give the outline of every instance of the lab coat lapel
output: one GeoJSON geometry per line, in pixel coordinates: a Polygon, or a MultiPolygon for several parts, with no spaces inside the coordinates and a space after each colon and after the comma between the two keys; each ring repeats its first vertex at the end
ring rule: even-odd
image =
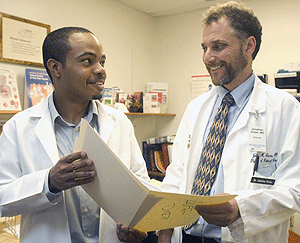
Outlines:
{"type": "Polygon", "coordinates": [[[115,125],[115,121],[105,109],[102,104],[96,102],[99,116],[98,118],[100,133],[100,137],[107,143],[110,137],[112,132],[115,125]]]}
{"type": "Polygon", "coordinates": [[[56,140],[54,130],[52,125],[50,112],[48,108],[48,103],[49,97],[47,97],[44,101],[34,107],[35,109],[32,110],[32,112],[31,116],[34,117],[39,120],[36,125],[35,130],[36,135],[47,153],[53,164],[57,164],[56,163],[59,159],[58,150],[56,144],[56,140]]]}
{"type": "Polygon", "coordinates": [[[192,176],[187,176],[186,192],[190,192],[192,188],[192,185],[194,180],[194,176],[198,167],[199,162],[202,151],[202,150],[198,148],[203,148],[204,144],[203,143],[203,139],[197,139],[199,138],[203,138],[205,129],[203,129],[207,124],[217,97],[216,93],[218,89],[214,88],[215,89],[211,90],[211,95],[208,96],[201,106],[198,113],[194,115],[198,117],[195,117],[196,120],[192,134],[191,144],[190,148],[189,160],[187,168],[187,175],[194,175],[192,176]]]}

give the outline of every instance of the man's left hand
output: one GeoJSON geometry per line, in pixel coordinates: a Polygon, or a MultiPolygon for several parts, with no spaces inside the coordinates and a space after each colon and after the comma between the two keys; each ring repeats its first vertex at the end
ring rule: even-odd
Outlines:
{"type": "MultiPolygon", "coordinates": [[[[225,227],[231,224],[239,218],[240,216],[238,205],[235,199],[233,199],[228,202],[223,204],[215,205],[210,205],[206,206],[202,205],[197,205],[195,206],[195,210],[200,214],[207,223],[225,227]]],[[[217,194],[220,195],[230,195],[228,194],[223,193],[221,194],[217,194]]]]}
{"type": "Polygon", "coordinates": [[[117,226],[117,235],[119,240],[126,243],[139,243],[143,240],[148,236],[147,232],[142,232],[136,229],[130,228],[120,223],[118,223],[117,226]]]}

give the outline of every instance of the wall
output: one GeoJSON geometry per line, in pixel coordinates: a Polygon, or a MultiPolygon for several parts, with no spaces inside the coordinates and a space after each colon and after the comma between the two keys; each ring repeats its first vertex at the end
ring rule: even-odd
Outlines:
{"type": "MultiPolygon", "coordinates": [[[[176,118],[165,127],[157,130],[161,133],[173,133],[177,128],[187,105],[191,99],[191,88],[190,84],[192,75],[203,74],[208,74],[202,61],[202,53],[201,44],[202,34],[201,17],[205,9],[173,16],[156,19],[157,34],[156,59],[157,78],[159,82],[167,82],[171,84],[169,90],[169,112],[177,114],[176,118]]],[[[274,85],[274,74],[280,69],[284,68],[285,63],[294,62],[300,62],[300,48],[299,44],[300,28],[300,21],[298,9],[300,4],[298,0],[291,0],[287,1],[273,0],[260,1],[254,0],[246,0],[247,6],[251,7],[259,19],[263,27],[262,47],[257,57],[254,62],[253,68],[256,73],[267,73],[269,80],[269,84],[274,85]]]]}

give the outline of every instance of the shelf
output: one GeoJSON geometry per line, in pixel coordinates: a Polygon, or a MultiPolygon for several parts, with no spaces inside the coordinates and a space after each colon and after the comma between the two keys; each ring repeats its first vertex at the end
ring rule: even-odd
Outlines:
{"type": "Polygon", "coordinates": [[[166,113],[136,113],[130,112],[128,113],[124,113],[128,116],[176,116],[176,114],[166,113]]]}
{"type": "Polygon", "coordinates": [[[19,112],[20,111],[16,111],[4,110],[0,110],[0,114],[15,114],[19,112]]]}

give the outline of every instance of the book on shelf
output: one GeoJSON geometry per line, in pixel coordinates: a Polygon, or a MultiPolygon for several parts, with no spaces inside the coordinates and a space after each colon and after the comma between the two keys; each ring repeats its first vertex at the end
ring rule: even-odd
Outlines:
{"type": "Polygon", "coordinates": [[[165,173],[166,171],[166,169],[164,163],[164,159],[162,150],[156,150],[158,151],[154,151],[155,163],[156,167],[159,172],[165,173]]]}
{"type": "Polygon", "coordinates": [[[151,171],[152,169],[150,161],[150,156],[148,148],[147,143],[148,142],[144,141],[142,143],[142,152],[146,165],[148,171],[151,171]]]}
{"type": "Polygon", "coordinates": [[[47,96],[51,94],[54,89],[54,87],[51,80],[46,71],[47,70],[39,69],[30,69],[26,68],[25,71],[26,85],[26,89],[27,95],[24,96],[28,98],[28,100],[25,99],[24,102],[25,104],[28,103],[28,106],[31,107],[37,104],[47,97],[47,96]]]}
{"type": "Polygon", "coordinates": [[[165,170],[169,165],[170,164],[169,155],[168,146],[172,144],[167,143],[163,143],[161,144],[162,148],[162,151],[164,163],[165,170]]]}
{"type": "Polygon", "coordinates": [[[144,93],[143,98],[143,113],[160,113],[160,108],[158,106],[158,94],[156,93],[144,93]]]}
{"type": "Polygon", "coordinates": [[[21,106],[16,77],[15,72],[12,70],[1,68],[0,69],[0,110],[2,110],[21,111],[21,106]]]}
{"type": "Polygon", "coordinates": [[[157,156],[155,156],[155,151],[161,151],[161,146],[156,144],[155,145],[149,146],[148,145],[148,149],[150,160],[151,171],[159,171],[159,170],[156,165],[157,164],[156,159],[157,161],[157,156]]]}
{"type": "Polygon", "coordinates": [[[145,141],[142,142],[142,147],[143,155],[146,165],[148,171],[160,172],[165,173],[167,168],[171,162],[171,155],[169,154],[171,151],[170,147],[172,147],[172,144],[170,143],[153,144],[149,144],[145,141]]]}
{"type": "Polygon", "coordinates": [[[172,162],[172,156],[173,148],[173,144],[168,144],[167,149],[168,150],[169,164],[173,163],[172,162]]]}
{"type": "Polygon", "coordinates": [[[148,138],[147,141],[148,144],[154,144],[169,143],[173,143],[175,139],[175,135],[165,135],[167,136],[162,136],[158,137],[148,138]]]}

